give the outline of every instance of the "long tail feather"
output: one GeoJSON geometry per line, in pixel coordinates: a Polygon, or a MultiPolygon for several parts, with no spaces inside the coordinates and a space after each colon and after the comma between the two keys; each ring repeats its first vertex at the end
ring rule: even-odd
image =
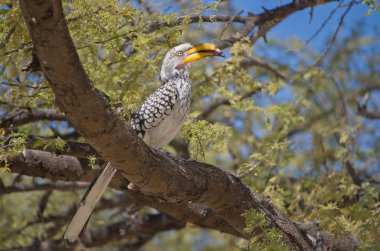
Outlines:
{"type": "Polygon", "coordinates": [[[72,243],[76,241],[83,228],[86,224],[88,220],[91,215],[94,208],[102,196],[111,181],[117,170],[117,169],[112,166],[108,163],[104,168],[98,177],[95,178],[83,197],[80,203],[79,207],[70,222],[66,230],[63,238],[72,243]]]}

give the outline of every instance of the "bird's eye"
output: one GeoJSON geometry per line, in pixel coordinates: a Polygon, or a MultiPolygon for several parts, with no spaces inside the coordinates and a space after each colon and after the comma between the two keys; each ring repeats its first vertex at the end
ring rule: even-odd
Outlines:
{"type": "Polygon", "coordinates": [[[178,52],[177,53],[178,56],[183,56],[184,52],[183,54],[183,51],[180,51],[178,52]]]}

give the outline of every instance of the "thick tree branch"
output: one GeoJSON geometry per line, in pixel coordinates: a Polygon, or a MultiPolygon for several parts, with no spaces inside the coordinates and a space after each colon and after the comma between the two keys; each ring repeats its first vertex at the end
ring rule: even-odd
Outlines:
{"type": "MultiPolygon", "coordinates": [[[[23,156],[19,156],[9,160],[9,165],[11,172],[22,173],[30,176],[47,178],[56,181],[60,180],[69,181],[91,181],[96,174],[96,170],[90,169],[87,162],[83,161],[82,163],[70,156],[61,156],[45,152],[34,150],[26,150],[23,156]]],[[[127,190],[127,196],[123,196],[123,198],[110,201],[101,201],[94,210],[96,211],[119,206],[125,207],[132,204],[136,206],[141,205],[152,207],[183,222],[190,222],[202,227],[215,229],[224,232],[237,236],[242,236],[237,232],[210,208],[192,203],[175,204],[163,201],[159,199],[144,195],[140,193],[127,190]]],[[[357,240],[351,236],[334,239],[328,239],[324,244],[335,248],[346,245],[351,245],[352,249],[335,249],[338,250],[354,250],[356,246],[357,240]],[[346,243],[348,237],[353,241],[346,243]]],[[[70,207],[67,212],[59,216],[44,217],[42,222],[57,222],[61,225],[67,223],[74,208],[70,207]]],[[[129,182],[123,178],[116,178],[111,182],[111,187],[125,192],[129,182]]],[[[308,229],[303,227],[301,229],[305,230],[308,235],[315,237],[315,228],[308,229]]],[[[307,223],[296,223],[300,226],[306,226],[307,223]]],[[[35,225],[35,222],[30,223],[35,225]]]]}
{"type": "Polygon", "coordinates": [[[223,15],[214,15],[210,16],[200,15],[194,15],[196,16],[186,17],[181,17],[177,18],[176,22],[170,25],[177,25],[181,24],[181,23],[186,20],[191,22],[189,23],[197,23],[201,21],[204,22],[235,22],[244,24],[246,23],[248,18],[247,17],[243,17],[239,15],[235,16],[223,15]]]}
{"type": "MultiPolygon", "coordinates": [[[[126,240],[140,237],[150,235],[152,236],[158,232],[169,230],[184,228],[185,224],[167,216],[160,214],[156,215],[147,215],[141,216],[128,220],[85,231],[81,236],[78,244],[70,246],[66,246],[59,240],[48,240],[44,241],[36,240],[30,247],[22,247],[21,250],[30,251],[40,250],[41,251],[49,251],[53,250],[58,251],[62,251],[77,250],[79,245],[88,248],[105,245],[118,240],[126,240]]],[[[15,248],[13,249],[5,249],[6,250],[20,250],[20,248],[15,248]]]]}
{"type": "MultiPolygon", "coordinates": [[[[92,146],[86,143],[71,140],[65,141],[63,146],[59,146],[59,147],[55,144],[55,140],[48,139],[40,137],[33,135],[29,135],[26,140],[25,146],[30,149],[41,150],[57,154],[67,155],[79,158],[87,159],[90,156],[101,158],[100,156],[92,146]],[[40,140],[45,143],[36,144],[38,140],[40,140]]],[[[10,139],[10,143],[11,141],[13,139],[10,139]]]]}
{"type": "Polygon", "coordinates": [[[121,239],[130,238],[143,235],[153,235],[158,232],[167,230],[176,229],[180,229],[185,227],[185,223],[179,221],[167,216],[160,214],[156,215],[145,215],[141,217],[135,217],[133,220],[120,222],[95,229],[86,231],[80,238],[80,242],[87,247],[91,247],[103,245],[112,241],[116,241],[121,239]]]}
{"type": "MultiPolygon", "coordinates": [[[[62,213],[54,215],[42,216],[42,214],[39,214],[23,226],[19,228],[15,231],[2,236],[0,239],[0,242],[10,238],[13,236],[23,234],[26,229],[41,223],[47,224],[48,223],[52,223],[57,232],[68,222],[77,209],[77,205],[76,205],[69,208],[69,209],[62,213]]],[[[133,208],[137,205],[127,196],[123,195],[115,197],[111,199],[104,199],[100,200],[97,206],[95,207],[94,212],[100,211],[102,210],[120,207],[124,209],[125,208],[133,208]]],[[[46,234],[52,237],[47,238],[52,238],[55,234],[50,231],[46,234]]]]}
{"type": "Polygon", "coordinates": [[[38,121],[43,120],[56,120],[61,121],[66,120],[66,118],[64,114],[58,113],[55,110],[51,109],[45,109],[35,110],[27,109],[28,108],[18,111],[17,113],[4,118],[0,121],[0,128],[7,128],[11,126],[15,127],[29,123],[38,121]]]}
{"type": "Polygon", "coordinates": [[[0,191],[0,196],[6,194],[18,192],[42,191],[53,191],[51,190],[60,191],[71,191],[76,189],[87,188],[89,184],[79,183],[73,183],[67,184],[63,183],[59,183],[51,184],[53,183],[48,183],[46,184],[40,184],[24,185],[16,184],[5,187],[2,187],[0,191]]]}
{"type": "MultiPolygon", "coordinates": [[[[79,133],[96,149],[99,154],[124,173],[130,182],[127,189],[174,204],[192,203],[206,205],[218,214],[242,235],[248,237],[244,231],[245,221],[242,214],[248,210],[256,210],[265,214],[270,227],[276,227],[281,231],[291,249],[296,250],[314,250],[313,244],[303,231],[293,222],[280,213],[270,202],[267,198],[249,190],[238,178],[213,166],[192,161],[186,161],[166,155],[145,145],[109,108],[106,101],[92,85],[80,62],[67,28],[66,22],[63,15],[61,2],[57,0],[42,0],[38,1],[20,0],[21,9],[31,37],[44,74],[56,96],[56,103],[79,133]]],[[[297,5],[306,7],[327,1],[297,1],[297,5]]],[[[263,229],[255,229],[254,234],[263,231],[263,229]]],[[[293,12],[285,12],[286,16],[293,12]]]]}
{"type": "MultiPolygon", "coordinates": [[[[64,212],[58,215],[50,215],[36,218],[27,223],[24,227],[18,230],[16,234],[21,234],[24,229],[30,226],[40,223],[54,223],[55,227],[60,229],[65,226],[77,209],[77,205],[70,207],[70,208],[64,212]]],[[[132,199],[128,196],[122,195],[115,198],[109,199],[101,199],[98,204],[94,209],[94,213],[107,209],[118,208],[122,208],[125,210],[133,209],[137,206],[132,199]]]]}
{"type": "MultiPolygon", "coordinates": [[[[254,44],[260,37],[265,36],[268,31],[277,24],[290,15],[298,11],[302,10],[306,8],[325,4],[334,1],[330,0],[297,0],[285,5],[280,6],[271,10],[265,10],[264,12],[257,15],[253,15],[246,17],[244,22],[246,26],[238,33],[243,37],[247,35],[252,32],[253,28],[259,27],[255,34],[251,35],[251,44],[254,44]]],[[[230,46],[241,38],[235,34],[227,39],[221,41],[217,43],[218,47],[225,48],[230,46]]]]}
{"type": "MultiPolygon", "coordinates": [[[[58,155],[46,152],[35,150],[26,150],[23,154],[8,160],[9,167],[11,172],[18,173],[35,177],[41,177],[56,181],[60,180],[67,181],[85,181],[90,182],[95,176],[97,171],[91,168],[87,160],[79,160],[70,156],[58,155]]],[[[154,198],[140,193],[131,191],[127,188],[129,183],[126,179],[117,175],[111,182],[111,187],[128,193],[128,197],[135,203],[154,208],[161,212],[183,221],[192,223],[202,227],[215,229],[224,232],[237,236],[242,236],[236,231],[230,225],[212,210],[204,206],[197,206],[196,204],[188,203],[181,204],[166,202],[158,198],[154,198]]]]}
{"type": "MultiPolygon", "coordinates": [[[[311,0],[304,0],[300,1],[295,1],[289,4],[280,6],[271,10],[266,10],[260,14],[254,15],[251,13],[247,16],[212,15],[210,16],[205,15],[185,16],[179,17],[172,21],[162,23],[158,22],[154,22],[148,25],[142,32],[150,33],[165,27],[171,27],[182,24],[185,20],[188,23],[197,23],[201,21],[205,23],[226,22],[234,22],[243,24],[246,26],[238,33],[242,36],[247,36],[256,27],[264,27],[260,31],[251,37],[252,43],[253,45],[259,37],[263,36],[276,24],[291,14],[308,7],[312,7],[325,4],[331,2],[335,2],[332,0],[319,0],[315,1],[311,0]],[[267,22],[271,22],[273,24],[268,26],[267,22]]],[[[230,46],[235,42],[239,40],[235,33],[233,36],[219,42],[219,48],[226,48],[230,46]]],[[[96,14],[101,11],[108,9],[109,5],[100,7],[92,12],[82,15],[73,17],[68,19],[68,22],[75,21],[85,16],[96,14]]],[[[6,55],[17,52],[26,46],[30,46],[32,42],[25,42],[18,48],[6,52],[2,55],[6,55]]],[[[120,35],[119,37],[124,35],[120,35]]]]}
{"type": "Polygon", "coordinates": [[[352,235],[348,234],[337,239],[331,234],[324,231],[320,231],[320,228],[318,223],[314,221],[311,222],[297,223],[299,227],[305,231],[308,235],[312,236],[313,241],[318,242],[318,235],[320,237],[319,241],[323,241],[323,250],[336,250],[353,251],[359,248],[360,244],[358,240],[352,235]]]}

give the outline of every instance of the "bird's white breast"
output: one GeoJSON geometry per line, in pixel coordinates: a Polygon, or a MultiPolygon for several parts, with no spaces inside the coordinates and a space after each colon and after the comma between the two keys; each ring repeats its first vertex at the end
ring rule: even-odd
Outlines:
{"type": "Polygon", "coordinates": [[[182,127],[183,124],[190,109],[191,97],[191,84],[185,81],[177,85],[178,90],[179,94],[179,99],[173,107],[173,111],[158,125],[147,132],[143,138],[144,142],[152,147],[157,148],[170,142],[178,133],[182,127]]]}

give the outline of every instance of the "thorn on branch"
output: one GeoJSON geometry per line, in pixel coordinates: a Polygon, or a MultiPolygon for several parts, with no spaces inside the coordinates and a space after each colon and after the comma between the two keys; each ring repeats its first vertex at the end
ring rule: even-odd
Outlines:
{"type": "Polygon", "coordinates": [[[261,9],[266,13],[270,12],[269,11],[266,7],[262,6],[261,5],[261,9]]]}
{"type": "Polygon", "coordinates": [[[309,24],[310,24],[313,18],[314,10],[314,6],[311,6],[309,14],[310,15],[309,20],[309,24]]]}
{"type": "Polygon", "coordinates": [[[264,34],[263,37],[264,42],[267,43],[268,43],[267,36],[268,35],[264,34]]]}

